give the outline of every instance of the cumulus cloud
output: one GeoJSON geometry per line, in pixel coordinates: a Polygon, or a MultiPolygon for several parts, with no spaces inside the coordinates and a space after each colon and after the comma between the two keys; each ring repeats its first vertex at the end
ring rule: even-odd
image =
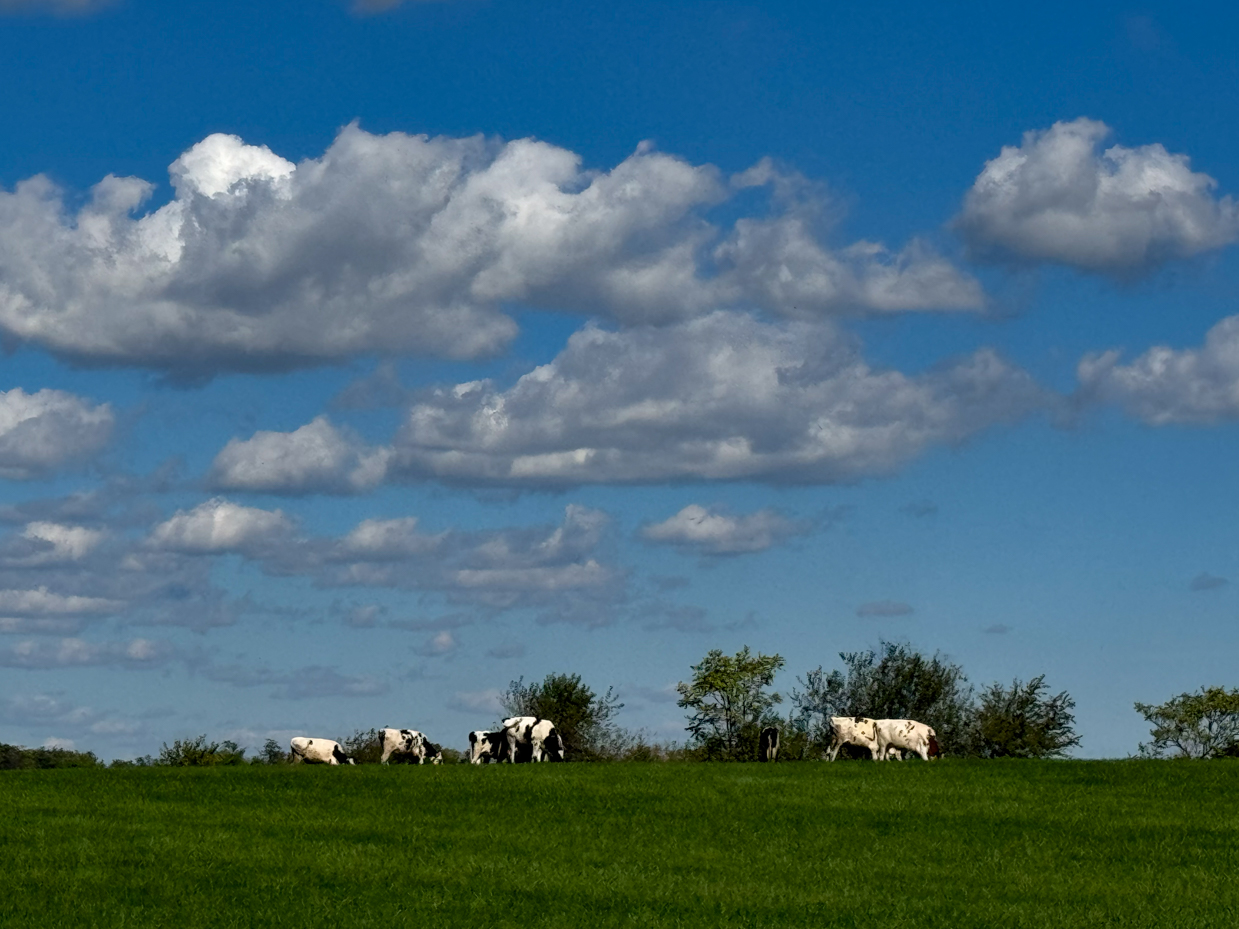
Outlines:
{"type": "Polygon", "coordinates": [[[729,185],[719,172],[643,146],[607,172],[585,170],[577,154],[539,141],[370,134],[353,125],[342,130],[323,156],[296,164],[234,136],[213,134],[190,148],[169,167],[175,197],[157,210],[142,212],[155,187],[141,178],[107,176],[80,208],[45,176],[33,177],[0,194],[0,332],[82,362],[153,367],[180,378],[205,377],[222,370],[271,370],[336,361],[359,354],[476,357],[500,351],[517,330],[500,308],[509,302],[607,316],[626,324],[665,323],[727,305],[757,305],[777,313],[889,312],[930,309],[978,309],[984,300],[977,282],[916,243],[897,253],[867,241],[834,252],[815,239],[804,209],[716,228],[705,213],[747,186],[781,183],[771,168],[729,185]]]}
{"type": "Polygon", "coordinates": [[[856,609],[856,616],[864,618],[872,618],[876,617],[887,618],[906,616],[914,612],[913,607],[906,603],[889,600],[867,602],[856,609]]]}
{"type": "Polygon", "coordinates": [[[0,614],[26,616],[103,614],[113,613],[123,606],[123,602],[95,597],[67,596],[48,590],[45,586],[30,590],[0,589],[0,614]]]}
{"type": "Polygon", "coordinates": [[[33,669],[50,669],[80,667],[115,666],[129,668],[153,668],[162,666],[175,655],[175,649],[170,643],[141,638],[124,641],[93,642],[74,637],[55,640],[24,640],[0,648],[0,666],[33,669]]]}
{"type": "Polygon", "coordinates": [[[695,504],[690,504],[664,521],[643,527],[640,534],[648,541],[675,546],[707,555],[728,555],[765,550],[793,535],[807,532],[811,525],[807,522],[790,520],[773,509],[765,509],[746,515],[732,515],[715,508],[708,508],[695,504]]]}
{"type": "MultiPolygon", "coordinates": [[[[0,477],[22,480],[43,476],[62,465],[87,458],[102,449],[110,439],[114,425],[114,417],[110,404],[96,404],[67,392],[49,389],[27,394],[21,387],[0,392],[0,477]]],[[[0,304],[3,304],[3,274],[0,268],[0,304]]]]}
{"type": "Polygon", "coordinates": [[[1121,353],[1115,350],[1089,355],[1082,359],[1077,368],[1082,398],[1089,401],[1117,403],[1132,415],[1151,425],[1182,423],[1204,424],[1239,418],[1239,316],[1230,316],[1210,328],[1202,348],[1177,350],[1166,346],[1155,346],[1128,364],[1120,364],[1121,353]]]}
{"type": "Polygon", "coordinates": [[[435,391],[412,406],[395,438],[389,474],[408,480],[435,478],[464,484],[521,487],[560,487],[588,483],[628,483],[691,479],[818,483],[840,482],[891,472],[933,445],[959,443],[996,423],[1015,421],[1048,401],[1028,375],[987,350],[918,376],[872,369],[862,359],[853,340],[834,327],[819,324],[763,322],[744,314],[718,312],[665,329],[643,328],[612,332],[591,325],[573,335],[559,357],[523,376],[507,391],[490,381],[474,381],[435,391]]]}
{"type": "Polygon", "coordinates": [[[1110,129],[1104,123],[1084,118],[1056,123],[1048,130],[1026,132],[1020,146],[1004,146],[999,156],[988,162],[968,193],[955,224],[975,256],[1058,263],[1086,271],[1128,276],[1144,273],[1171,259],[1187,257],[1234,242],[1239,232],[1239,207],[1231,197],[1216,198],[1214,178],[1191,170],[1187,155],[1169,153],[1160,143],[1131,148],[1115,145],[1099,150],[1110,129]]]}
{"type": "Polygon", "coordinates": [[[293,532],[293,523],[279,510],[272,511],[235,504],[222,498],[214,498],[188,511],[182,510],[152,530],[149,540],[151,546],[157,549],[192,554],[252,553],[293,532]]]}
{"type": "Polygon", "coordinates": [[[451,630],[444,630],[432,636],[420,647],[414,649],[415,653],[425,657],[445,657],[452,654],[458,649],[459,645],[451,630]]]}
{"type": "Polygon", "coordinates": [[[293,494],[312,491],[345,494],[368,490],[380,483],[385,475],[388,452],[382,449],[367,449],[355,438],[337,428],[323,415],[291,433],[260,431],[247,440],[232,439],[216,457],[207,479],[208,484],[219,489],[293,494]]]}
{"type": "Polygon", "coordinates": [[[27,524],[20,536],[10,539],[0,547],[0,565],[19,567],[51,566],[80,563],[96,550],[107,534],[104,530],[45,521],[34,521],[27,524]]]}

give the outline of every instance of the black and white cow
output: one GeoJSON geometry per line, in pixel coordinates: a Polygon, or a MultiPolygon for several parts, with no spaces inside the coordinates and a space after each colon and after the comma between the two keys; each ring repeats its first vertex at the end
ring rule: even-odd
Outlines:
{"type": "Polygon", "coordinates": [[[759,761],[764,762],[776,762],[779,748],[779,730],[775,727],[765,727],[760,731],[759,748],[759,761]]]}
{"type": "Polygon", "coordinates": [[[478,730],[469,733],[470,751],[469,760],[471,764],[480,765],[492,760],[498,762],[505,760],[508,756],[508,745],[506,729],[493,732],[478,730]]]}
{"type": "Polygon", "coordinates": [[[317,763],[333,765],[354,764],[353,759],[346,755],[338,742],[319,738],[295,737],[290,740],[292,763],[317,763]]]}
{"type": "Polygon", "coordinates": [[[844,744],[851,744],[868,749],[874,762],[879,760],[878,736],[876,722],[871,718],[859,717],[830,717],[832,734],[831,743],[828,750],[829,761],[835,761],[839,751],[844,744]]]}
{"type": "Polygon", "coordinates": [[[531,716],[506,718],[503,723],[508,745],[508,762],[513,763],[550,761],[559,762],[564,760],[565,751],[562,739],[551,721],[531,716]]]}
{"type": "Polygon", "coordinates": [[[439,752],[422,733],[417,730],[385,728],[380,733],[382,752],[380,763],[388,764],[391,757],[415,758],[418,765],[423,764],[429,758],[435,765],[441,761],[439,752]]]}

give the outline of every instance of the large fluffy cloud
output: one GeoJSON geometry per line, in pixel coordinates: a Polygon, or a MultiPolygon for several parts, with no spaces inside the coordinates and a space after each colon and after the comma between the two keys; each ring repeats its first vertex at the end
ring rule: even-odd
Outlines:
{"type": "MultiPolygon", "coordinates": [[[[73,394],[58,390],[45,389],[29,394],[21,388],[0,392],[0,477],[12,479],[28,479],[45,475],[61,465],[93,455],[107,444],[114,426],[114,418],[110,404],[95,404],[73,394]]],[[[0,293],[4,286],[0,281],[0,293]]]]}
{"type": "Polygon", "coordinates": [[[462,483],[536,487],[602,482],[649,482],[690,479],[753,479],[778,482],[838,482],[891,471],[934,444],[957,443],[994,424],[1019,418],[1046,400],[1029,377],[987,349],[918,377],[869,368],[852,340],[833,327],[795,323],[768,324],[745,315],[719,312],[666,329],[642,328],[613,332],[591,326],[573,335],[557,359],[532,371],[505,390],[485,380],[436,391],[412,406],[394,442],[390,473],[409,479],[435,478],[462,483]]]}
{"type": "Polygon", "coordinates": [[[833,253],[813,238],[803,210],[717,230],[703,213],[744,187],[779,182],[775,170],[763,165],[729,185],[712,166],[696,166],[644,146],[608,172],[586,171],[575,153],[533,140],[502,141],[371,134],[349,125],[321,157],[296,164],[233,136],[211,135],[184,153],[170,168],[175,197],[154,211],[141,212],[155,187],[142,179],[107,176],[79,209],[47,177],[33,177],[0,194],[0,328],[9,338],[36,342],[61,355],[93,363],[142,365],[186,379],[225,370],[259,370],[319,363],[365,353],[475,357],[503,349],[516,327],[499,307],[513,301],[639,323],[678,320],[721,305],[757,305],[779,313],[979,308],[983,298],[975,281],[915,244],[897,254],[867,242],[833,253]]]}
{"type": "Polygon", "coordinates": [[[1202,348],[1177,350],[1166,346],[1153,347],[1127,364],[1120,364],[1121,355],[1117,350],[1086,356],[1077,367],[1082,396],[1093,401],[1117,403],[1139,419],[1154,425],[1177,423],[1206,423],[1239,418],[1239,315],[1222,319],[1209,331],[1202,348]]]}
{"type": "Polygon", "coordinates": [[[1103,123],[1083,118],[1070,122],[1058,122],[1046,131],[1025,133],[1021,146],[1004,146],[998,157],[988,162],[967,195],[956,226],[977,256],[1055,262],[1089,271],[1128,276],[1150,270],[1168,259],[1186,257],[1233,242],[1239,234],[1239,206],[1229,197],[1215,198],[1215,179],[1190,169],[1188,156],[1170,153],[1159,143],[1132,148],[1116,145],[1099,150],[1110,129],[1103,123]]]}

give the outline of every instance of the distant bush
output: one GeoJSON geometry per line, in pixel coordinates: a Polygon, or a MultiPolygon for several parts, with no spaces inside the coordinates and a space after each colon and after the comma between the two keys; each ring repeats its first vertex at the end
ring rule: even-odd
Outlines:
{"type": "Polygon", "coordinates": [[[289,760],[288,753],[284,751],[282,744],[274,739],[267,739],[262,749],[248,761],[252,765],[273,765],[286,764],[289,760]]]}
{"type": "Polygon", "coordinates": [[[79,752],[62,748],[28,748],[0,743],[0,770],[74,768],[103,767],[102,762],[91,752],[79,752]]]}
{"type": "Polygon", "coordinates": [[[162,766],[208,767],[244,764],[244,751],[234,741],[208,742],[205,733],[193,739],[177,740],[170,746],[164,743],[155,764],[162,766]]]}
{"type": "Polygon", "coordinates": [[[1199,693],[1183,693],[1159,705],[1136,703],[1135,708],[1152,726],[1152,742],[1138,746],[1140,754],[1146,757],[1214,758],[1239,757],[1239,689],[1229,690],[1223,687],[1202,688],[1199,693]]]}
{"type": "Polygon", "coordinates": [[[351,736],[341,741],[341,746],[344,752],[358,764],[380,763],[382,753],[382,738],[379,730],[372,728],[364,730],[358,730],[351,736]]]}
{"type": "Polygon", "coordinates": [[[1048,758],[1065,756],[1069,748],[1079,745],[1080,737],[1074,733],[1074,701],[1066,691],[1050,696],[1043,674],[1025,683],[1015,680],[1009,690],[996,682],[981,692],[980,701],[974,713],[972,744],[968,747],[971,753],[987,758],[1007,757],[1018,758],[1048,758]]]}

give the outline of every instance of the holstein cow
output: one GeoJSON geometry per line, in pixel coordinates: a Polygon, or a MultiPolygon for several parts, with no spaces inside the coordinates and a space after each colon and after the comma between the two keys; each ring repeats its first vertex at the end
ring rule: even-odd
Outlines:
{"type": "Polygon", "coordinates": [[[885,760],[888,752],[893,749],[915,752],[923,760],[939,757],[940,753],[935,730],[927,725],[913,720],[903,719],[886,719],[876,721],[877,736],[880,756],[885,760]]]}
{"type": "Polygon", "coordinates": [[[319,738],[295,737],[290,740],[292,763],[318,763],[334,765],[349,764],[354,764],[353,759],[346,755],[338,742],[319,738]]]}
{"type": "Polygon", "coordinates": [[[503,723],[508,745],[508,763],[539,762],[546,760],[557,762],[564,760],[564,748],[562,740],[553,724],[548,720],[530,716],[506,718],[503,723]]]}
{"type": "Polygon", "coordinates": [[[380,763],[387,764],[392,756],[416,758],[418,765],[425,763],[428,757],[435,765],[441,760],[438,752],[421,732],[415,730],[384,728],[380,733],[382,752],[380,763]]]}
{"type": "Polygon", "coordinates": [[[498,762],[502,761],[508,756],[508,744],[506,730],[492,732],[477,730],[469,733],[470,751],[469,760],[471,764],[479,765],[491,760],[498,762]]]}
{"type": "Polygon", "coordinates": [[[858,717],[831,717],[832,739],[828,752],[830,762],[835,760],[843,744],[850,744],[869,749],[872,760],[877,761],[879,757],[878,739],[876,722],[869,718],[857,716],[858,717]]]}
{"type": "Polygon", "coordinates": [[[779,730],[775,727],[765,727],[760,731],[759,748],[759,761],[764,762],[776,762],[779,746],[779,730]]]}

